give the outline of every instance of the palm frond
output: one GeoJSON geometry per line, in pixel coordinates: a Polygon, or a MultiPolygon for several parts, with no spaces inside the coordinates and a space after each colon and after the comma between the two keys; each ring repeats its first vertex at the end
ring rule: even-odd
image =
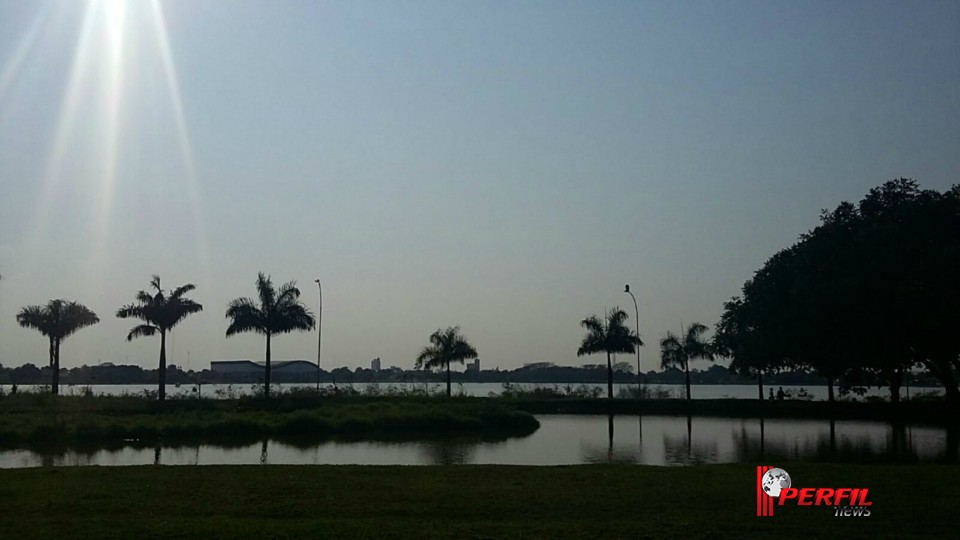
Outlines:
{"type": "Polygon", "coordinates": [[[671,332],[667,332],[664,338],[660,339],[661,357],[661,368],[666,369],[672,367],[683,367],[684,363],[684,355],[683,346],[679,337],[671,332]]]}
{"type": "Polygon", "coordinates": [[[266,311],[272,307],[275,303],[276,294],[270,277],[261,272],[259,272],[256,285],[262,308],[266,311]]]}
{"type": "Polygon", "coordinates": [[[300,291],[296,286],[296,281],[291,281],[282,285],[278,291],[276,297],[276,305],[279,306],[285,305],[296,302],[300,295],[300,291]]]}
{"type": "Polygon", "coordinates": [[[440,359],[440,350],[435,346],[427,346],[417,356],[415,364],[415,369],[420,369],[424,367],[431,369],[443,362],[440,359]]]}
{"type": "Polygon", "coordinates": [[[315,316],[299,302],[298,303],[285,305],[273,313],[274,319],[271,323],[271,329],[280,333],[288,333],[295,330],[305,331],[314,329],[316,323],[315,316]]]}
{"type": "Polygon", "coordinates": [[[238,333],[252,331],[258,333],[265,334],[267,329],[265,315],[251,298],[237,298],[229,303],[226,313],[226,317],[231,321],[226,332],[226,336],[229,337],[238,333]]]}
{"type": "Polygon", "coordinates": [[[16,320],[21,327],[34,329],[39,331],[44,335],[50,335],[54,330],[53,325],[48,312],[46,312],[44,306],[34,305],[24,307],[16,316],[16,320]]]}
{"type": "Polygon", "coordinates": [[[64,339],[83,328],[91,326],[100,322],[98,316],[91,310],[82,304],[75,302],[68,302],[63,307],[61,319],[59,326],[58,338],[64,339]]]}
{"type": "Polygon", "coordinates": [[[195,285],[188,283],[177,288],[170,293],[169,299],[178,299],[188,292],[192,291],[196,289],[195,285]]]}
{"type": "Polygon", "coordinates": [[[144,308],[142,305],[130,304],[122,307],[117,310],[116,315],[119,318],[138,318],[143,319],[144,308]]]}
{"type": "Polygon", "coordinates": [[[127,337],[127,341],[131,341],[136,338],[143,337],[147,337],[155,335],[159,330],[157,327],[149,325],[143,324],[137,326],[130,330],[127,337]]]}

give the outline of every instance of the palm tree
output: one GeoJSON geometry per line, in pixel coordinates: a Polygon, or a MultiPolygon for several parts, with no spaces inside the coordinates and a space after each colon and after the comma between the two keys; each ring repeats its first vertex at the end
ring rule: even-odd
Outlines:
{"type": "Polygon", "coordinates": [[[611,355],[617,353],[634,354],[635,347],[644,345],[639,336],[625,325],[628,315],[617,306],[608,312],[603,320],[596,316],[591,316],[581,321],[580,325],[588,331],[577,352],[577,357],[605,352],[607,356],[608,392],[608,398],[613,398],[613,373],[611,355]]]}
{"type": "Polygon", "coordinates": [[[195,289],[194,284],[186,284],[172,290],[164,291],[161,287],[160,276],[153,275],[150,286],[156,291],[152,294],[142,290],[136,294],[136,302],[120,308],[115,315],[120,318],[136,318],[145,322],[131,329],[127,337],[128,342],[138,337],[151,336],[159,333],[161,337],[159,364],[158,400],[165,401],[166,365],[166,334],[189,315],[202,311],[202,305],[189,298],[184,298],[185,294],[195,289]]]}
{"type": "Polygon", "coordinates": [[[270,277],[260,272],[256,283],[259,299],[259,306],[254,300],[244,297],[235,299],[228,304],[226,316],[231,321],[226,332],[227,337],[243,332],[254,332],[266,336],[265,396],[269,398],[270,390],[271,364],[271,339],[273,335],[289,333],[295,330],[308,331],[315,328],[315,319],[313,315],[299,299],[300,293],[293,280],[275,290],[270,277]]]}
{"type": "Polygon", "coordinates": [[[709,329],[701,323],[693,323],[684,332],[681,325],[681,336],[677,336],[671,332],[667,332],[666,336],[660,340],[662,368],[676,367],[684,369],[685,373],[686,395],[687,399],[691,399],[689,363],[692,360],[701,359],[714,360],[714,351],[709,341],[702,337],[709,329]]]}
{"type": "Polygon", "coordinates": [[[449,327],[445,330],[438,329],[428,338],[431,344],[425,347],[417,357],[415,367],[420,370],[423,366],[429,369],[446,369],[446,382],[447,396],[451,397],[451,378],[450,363],[457,362],[463,364],[465,360],[477,358],[478,354],[475,348],[461,335],[459,326],[449,327]]]}
{"type": "Polygon", "coordinates": [[[85,306],[76,302],[58,299],[49,301],[45,306],[34,305],[22,308],[15,318],[22,327],[36,329],[49,339],[49,364],[52,371],[52,393],[56,395],[59,391],[60,345],[66,338],[80,329],[99,323],[99,319],[95,313],[85,306]]]}

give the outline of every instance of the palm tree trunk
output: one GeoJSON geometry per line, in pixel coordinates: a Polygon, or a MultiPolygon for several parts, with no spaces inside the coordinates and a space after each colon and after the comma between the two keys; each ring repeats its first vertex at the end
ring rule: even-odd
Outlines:
{"type": "Polygon", "coordinates": [[[161,345],[158,375],[158,401],[165,401],[166,371],[165,330],[161,329],[161,345]]]}
{"type": "Polygon", "coordinates": [[[689,361],[685,359],[684,362],[685,374],[686,392],[686,396],[687,400],[691,400],[691,391],[690,378],[689,365],[689,361]]]}
{"type": "Polygon", "coordinates": [[[764,398],[763,391],[762,374],[762,370],[758,369],[757,372],[757,378],[759,398],[762,401],[764,398]]]}
{"type": "Polygon", "coordinates": [[[54,362],[52,382],[52,391],[54,395],[59,395],[59,385],[60,353],[60,340],[56,338],[55,342],[54,357],[54,362]]]}
{"type": "Polygon", "coordinates": [[[265,376],[265,381],[264,394],[266,398],[269,398],[270,392],[271,370],[271,334],[267,332],[266,339],[266,353],[265,376]]]}
{"type": "Polygon", "coordinates": [[[447,374],[446,383],[447,397],[452,397],[451,388],[451,378],[450,363],[448,360],[446,363],[446,376],[447,374]]]}
{"type": "Polygon", "coordinates": [[[890,381],[891,403],[900,403],[900,391],[903,381],[904,375],[904,371],[899,369],[894,371],[890,381]]]}
{"type": "Polygon", "coordinates": [[[51,372],[51,390],[53,394],[56,394],[56,373],[54,370],[55,363],[55,359],[54,338],[50,336],[49,341],[49,365],[51,372]]]}
{"type": "Polygon", "coordinates": [[[829,376],[828,381],[828,401],[832,404],[835,400],[833,378],[829,376]]]}
{"type": "Polygon", "coordinates": [[[611,354],[608,350],[607,352],[608,368],[607,372],[608,378],[608,399],[613,399],[613,374],[612,367],[611,354]]]}

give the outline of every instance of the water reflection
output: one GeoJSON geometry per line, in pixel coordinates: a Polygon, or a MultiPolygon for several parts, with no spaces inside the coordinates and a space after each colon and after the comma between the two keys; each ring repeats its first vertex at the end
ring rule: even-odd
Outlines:
{"type": "Polygon", "coordinates": [[[746,419],[649,416],[576,416],[540,415],[541,428],[527,437],[491,439],[449,438],[420,441],[329,441],[321,442],[264,440],[226,445],[148,446],[74,450],[57,449],[41,451],[15,450],[0,451],[0,467],[100,465],[319,464],[495,464],[552,465],[591,463],[630,463],[660,465],[686,465],[733,462],[759,463],[793,460],[841,462],[958,462],[960,431],[951,429],[895,423],[813,420],[746,419]]]}

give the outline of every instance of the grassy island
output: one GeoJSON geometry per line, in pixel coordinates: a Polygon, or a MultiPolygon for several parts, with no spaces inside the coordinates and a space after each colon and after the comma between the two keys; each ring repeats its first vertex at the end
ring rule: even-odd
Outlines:
{"type": "Polygon", "coordinates": [[[161,403],[134,397],[75,397],[34,394],[19,394],[0,398],[0,446],[14,447],[151,445],[159,441],[166,444],[194,442],[241,443],[267,438],[309,443],[332,438],[359,439],[402,439],[457,435],[498,437],[530,434],[539,427],[539,422],[530,414],[491,400],[474,399],[332,398],[285,396],[268,399],[249,398],[226,400],[171,400],[161,403]]]}

